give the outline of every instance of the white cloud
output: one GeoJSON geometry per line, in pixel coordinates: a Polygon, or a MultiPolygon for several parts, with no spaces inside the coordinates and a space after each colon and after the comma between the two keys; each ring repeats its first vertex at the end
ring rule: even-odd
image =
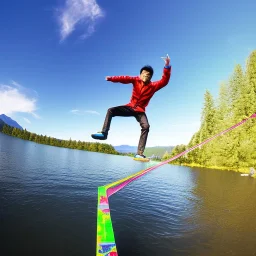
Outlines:
{"type": "Polygon", "coordinates": [[[81,38],[85,39],[95,32],[95,24],[98,19],[104,16],[103,11],[97,3],[96,0],[66,0],[65,5],[59,12],[59,17],[60,30],[61,40],[65,40],[77,27],[78,25],[83,26],[86,31],[81,38]]]}
{"type": "Polygon", "coordinates": [[[29,96],[28,93],[24,93],[29,91],[29,89],[25,88],[16,82],[12,80],[11,85],[0,84],[0,114],[12,115],[12,114],[17,112],[28,113],[34,116],[39,118],[39,116],[35,113],[36,109],[36,98],[29,96]]]}
{"type": "Polygon", "coordinates": [[[30,120],[26,118],[23,118],[27,123],[31,124],[30,120]]]}
{"type": "Polygon", "coordinates": [[[100,113],[96,111],[92,110],[83,110],[73,109],[75,110],[71,110],[70,112],[76,115],[85,115],[87,113],[91,114],[100,115],[100,113]]]}
{"type": "Polygon", "coordinates": [[[13,80],[11,80],[10,83],[12,86],[13,87],[17,87],[17,88],[21,94],[23,94],[30,98],[38,98],[38,95],[36,91],[32,89],[28,88],[27,88],[23,86],[17,82],[13,80]]]}

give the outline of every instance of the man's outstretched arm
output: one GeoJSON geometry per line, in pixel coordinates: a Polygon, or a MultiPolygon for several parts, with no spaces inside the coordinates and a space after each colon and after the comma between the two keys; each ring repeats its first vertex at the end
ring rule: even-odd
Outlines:
{"type": "Polygon", "coordinates": [[[136,80],[136,77],[126,76],[107,76],[105,79],[108,81],[114,82],[118,83],[117,82],[125,84],[132,83],[136,80]]]}

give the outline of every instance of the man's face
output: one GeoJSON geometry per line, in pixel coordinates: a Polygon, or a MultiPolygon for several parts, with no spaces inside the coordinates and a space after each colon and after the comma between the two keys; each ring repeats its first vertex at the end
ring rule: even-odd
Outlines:
{"type": "Polygon", "coordinates": [[[144,69],[140,75],[141,80],[145,83],[148,83],[150,81],[151,77],[151,76],[150,72],[149,72],[145,70],[144,69]]]}

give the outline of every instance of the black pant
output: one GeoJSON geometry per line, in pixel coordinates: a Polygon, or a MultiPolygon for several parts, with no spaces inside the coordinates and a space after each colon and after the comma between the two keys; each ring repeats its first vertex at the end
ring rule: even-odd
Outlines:
{"type": "Polygon", "coordinates": [[[104,126],[103,124],[102,132],[105,132],[107,135],[110,128],[112,117],[118,116],[125,117],[129,117],[134,116],[139,123],[140,123],[141,129],[141,133],[139,142],[138,147],[138,154],[143,154],[145,148],[148,135],[150,126],[145,112],[138,112],[134,111],[131,107],[127,106],[116,106],[118,107],[113,107],[108,109],[105,119],[104,126]]]}

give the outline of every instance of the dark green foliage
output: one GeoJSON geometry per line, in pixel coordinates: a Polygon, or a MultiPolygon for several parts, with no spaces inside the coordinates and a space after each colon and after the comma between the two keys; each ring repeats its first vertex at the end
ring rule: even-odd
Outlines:
{"type": "Polygon", "coordinates": [[[32,141],[37,143],[42,144],[53,146],[62,147],[81,150],[97,152],[105,153],[110,154],[115,154],[119,155],[119,153],[115,150],[113,146],[108,144],[95,142],[97,143],[84,142],[72,140],[62,140],[51,137],[40,135],[33,133],[30,132],[26,130],[22,130],[12,127],[8,125],[4,124],[2,127],[2,132],[8,135],[12,136],[26,140],[32,141]]]}
{"type": "Polygon", "coordinates": [[[159,147],[146,147],[145,151],[144,152],[145,155],[149,157],[151,157],[153,155],[157,157],[158,157],[162,158],[166,152],[171,152],[174,147],[172,146],[165,146],[167,147],[161,146],[157,146],[159,147]]]}
{"type": "Polygon", "coordinates": [[[4,121],[3,122],[0,118],[0,132],[1,132],[5,124],[4,121]]]}
{"type": "MultiPolygon", "coordinates": [[[[245,72],[239,64],[235,66],[233,73],[227,82],[221,82],[218,97],[215,101],[208,90],[205,92],[204,103],[201,119],[201,128],[194,134],[189,143],[185,148],[187,149],[224,130],[230,127],[256,112],[256,51],[252,51],[246,63],[245,72]]],[[[182,157],[172,162],[179,164],[197,164],[206,167],[226,167],[232,169],[236,169],[253,166],[256,166],[256,119],[250,119],[247,123],[219,137],[199,148],[187,154],[187,157],[182,157]]],[[[171,156],[184,151],[184,147],[179,145],[173,149],[171,156]]]]}

